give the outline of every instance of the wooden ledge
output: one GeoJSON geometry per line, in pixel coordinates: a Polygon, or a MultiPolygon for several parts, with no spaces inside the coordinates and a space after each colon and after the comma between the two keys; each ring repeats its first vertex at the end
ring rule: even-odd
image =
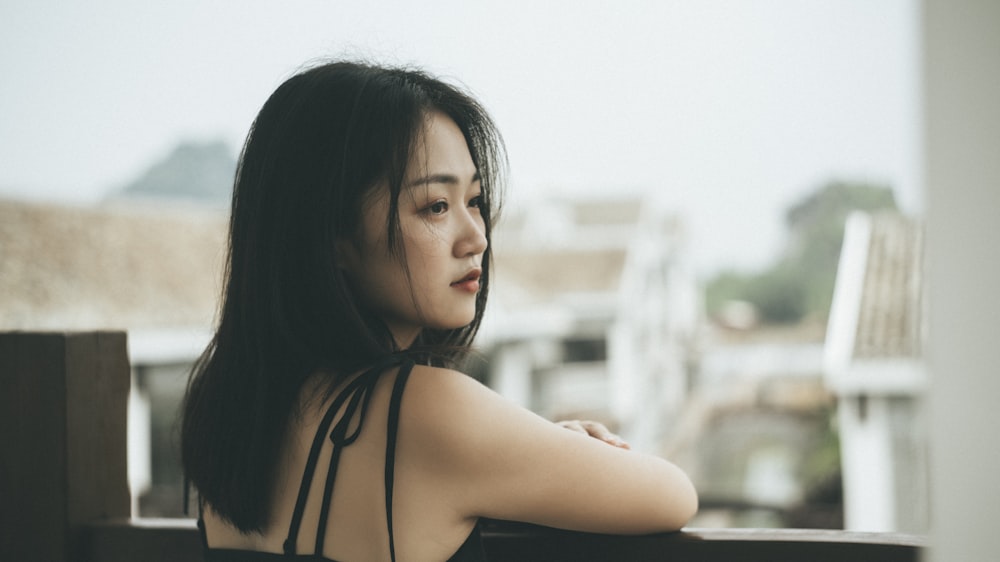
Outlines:
{"type": "MultiPolygon", "coordinates": [[[[852,562],[858,560],[869,562],[918,562],[926,542],[923,537],[896,533],[863,533],[825,530],[769,529],[685,529],[681,532],[635,536],[604,535],[560,530],[526,524],[487,520],[483,524],[483,539],[491,562],[591,561],[772,562],[852,562]]],[[[87,560],[98,562],[201,560],[201,543],[194,519],[118,519],[88,525],[87,560]]]]}

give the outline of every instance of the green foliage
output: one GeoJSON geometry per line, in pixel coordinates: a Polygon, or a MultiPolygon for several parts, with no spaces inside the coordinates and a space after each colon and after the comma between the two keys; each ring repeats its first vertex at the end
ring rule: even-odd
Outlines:
{"type": "Polygon", "coordinates": [[[728,270],[716,275],[707,285],[705,294],[706,308],[710,314],[716,314],[726,302],[745,299],[746,287],[751,276],[728,270]]]}
{"type": "Polygon", "coordinates": [[[804,455],[804,462],[800,469],[800,474],[806,490],[815,490],[834,477],[839,476],[841,464],[840,453],[840,439],[835,418],[835,410],[822,411],[822,416],[828,420],[824,430],[811,445],[804,455]]]}
{"type": "Polygon", "coordinates": [[[793,265],[786,262],[748,279],[745,288],[745,299],[756,306],[761,318],[771,323],[793,323],[801,319],[807,312],[807,291],[801,280],[800,272],[793,265]]]}
{"type": "Polygon", "coordinates": [[[872,211],[897,208],[893,192],[890,187],[863,183],[854,183],[838,181],[828,183],[793,206],[786,211],[786,221],[789,228],[794,231],[800,229],[809,230],[816,227],[842,226],[844,219],[851,210],[872,211]]]}
{"type": "Polygon", "coordinates": [[[786,224],[789,230],[789,239],[784,253],[774,265],[761,272],[749,274],[723,272],[710,281],[706,289],[706,300],[709,313],[715,315],[727,301],[738,300],[748,301],[756,306],[762,322],[772,324],[796,323],[808,317],[823,320],[828,316],[844,232],[844,224],[849,213],[855,210],[872,212],[882,210],[895,210],[897,206],[891,188],[885,186],[835,181],[827,184],[790,207],[786,213],[786,224]]]}

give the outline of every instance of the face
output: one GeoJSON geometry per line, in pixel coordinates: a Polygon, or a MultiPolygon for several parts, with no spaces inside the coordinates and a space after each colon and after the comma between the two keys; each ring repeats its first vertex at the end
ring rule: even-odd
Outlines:
{"type": "Polygon", "coordinates": [[[451,119],[440,113],[432,113],[425,119],[425,126],[407,168],[398,203],[398,210],[402,244],[405,254],[405,264],[393,255],[387,241],[388,187],[365,206],[359,239],[340,246],[347,272],[365,300],[384,320],[401,346],[409,346],[423,328],[453,329],[468,325],[475,317],[475,305],[483,256],[487,248],[484,223],[480,210],[480,180],[462,133],[451,119]]]}

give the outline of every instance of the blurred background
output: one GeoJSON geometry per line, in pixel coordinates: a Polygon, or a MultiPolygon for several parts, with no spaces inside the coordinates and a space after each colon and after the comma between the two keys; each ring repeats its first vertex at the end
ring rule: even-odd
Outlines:
{"type": "Polygon", "coordinates": [[[129,467],[135,513],[146,517],[182,515],[182,476],[177,461],[177,408],[191,363],[210,335],[220,283],[227,204],[238,150],[257,109],[280,82],[309,60],[343,56],[419,66],[468,87],[490,109],[507,141],[511,170],[507,204],[496,237],[496,285],[471,373],[508,397],[553,419],[588,418],[604,421],[639,448],[671,458],[691,474],[703,498],[697,526],[820,527],[923,533],[927,527],[925,422],[919,401],[925,387],[917,5],[911,0],[614,2],[404,3],[244,2],[238,7],[202,2],[143,5],[112,0],[93,6],[44,1],[4,3],[0,11],[0,329],[128,329],[133,367],[129,467]]]}

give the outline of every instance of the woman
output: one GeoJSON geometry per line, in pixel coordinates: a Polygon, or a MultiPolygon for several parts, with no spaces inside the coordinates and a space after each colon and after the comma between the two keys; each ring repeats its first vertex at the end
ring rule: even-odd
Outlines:
{"type": "Polygon", "coordinates": [[[232,209],[225,291],[217,333],[194,370],[185,401],[182,435],[184,468],[200,495],[207,560],[276,560],[302,553],[344,562],[367,560],[482,560],[478,529],[479,517],[524,521],[569,529],[613,533],[644,533],[679,529],[696,510],[697,499],[687,476],[665,460],[631,451],[598,423],[553,424],[506,401],[462,373],[450,369],[470,345],[483,315],[490,279],[490,236],[504,160],[500,138],[484,109],[460,90],[418,71],[336,61],[307,70],[284,82],[262,107],[245,144],[237,173],[232,209]]]}

